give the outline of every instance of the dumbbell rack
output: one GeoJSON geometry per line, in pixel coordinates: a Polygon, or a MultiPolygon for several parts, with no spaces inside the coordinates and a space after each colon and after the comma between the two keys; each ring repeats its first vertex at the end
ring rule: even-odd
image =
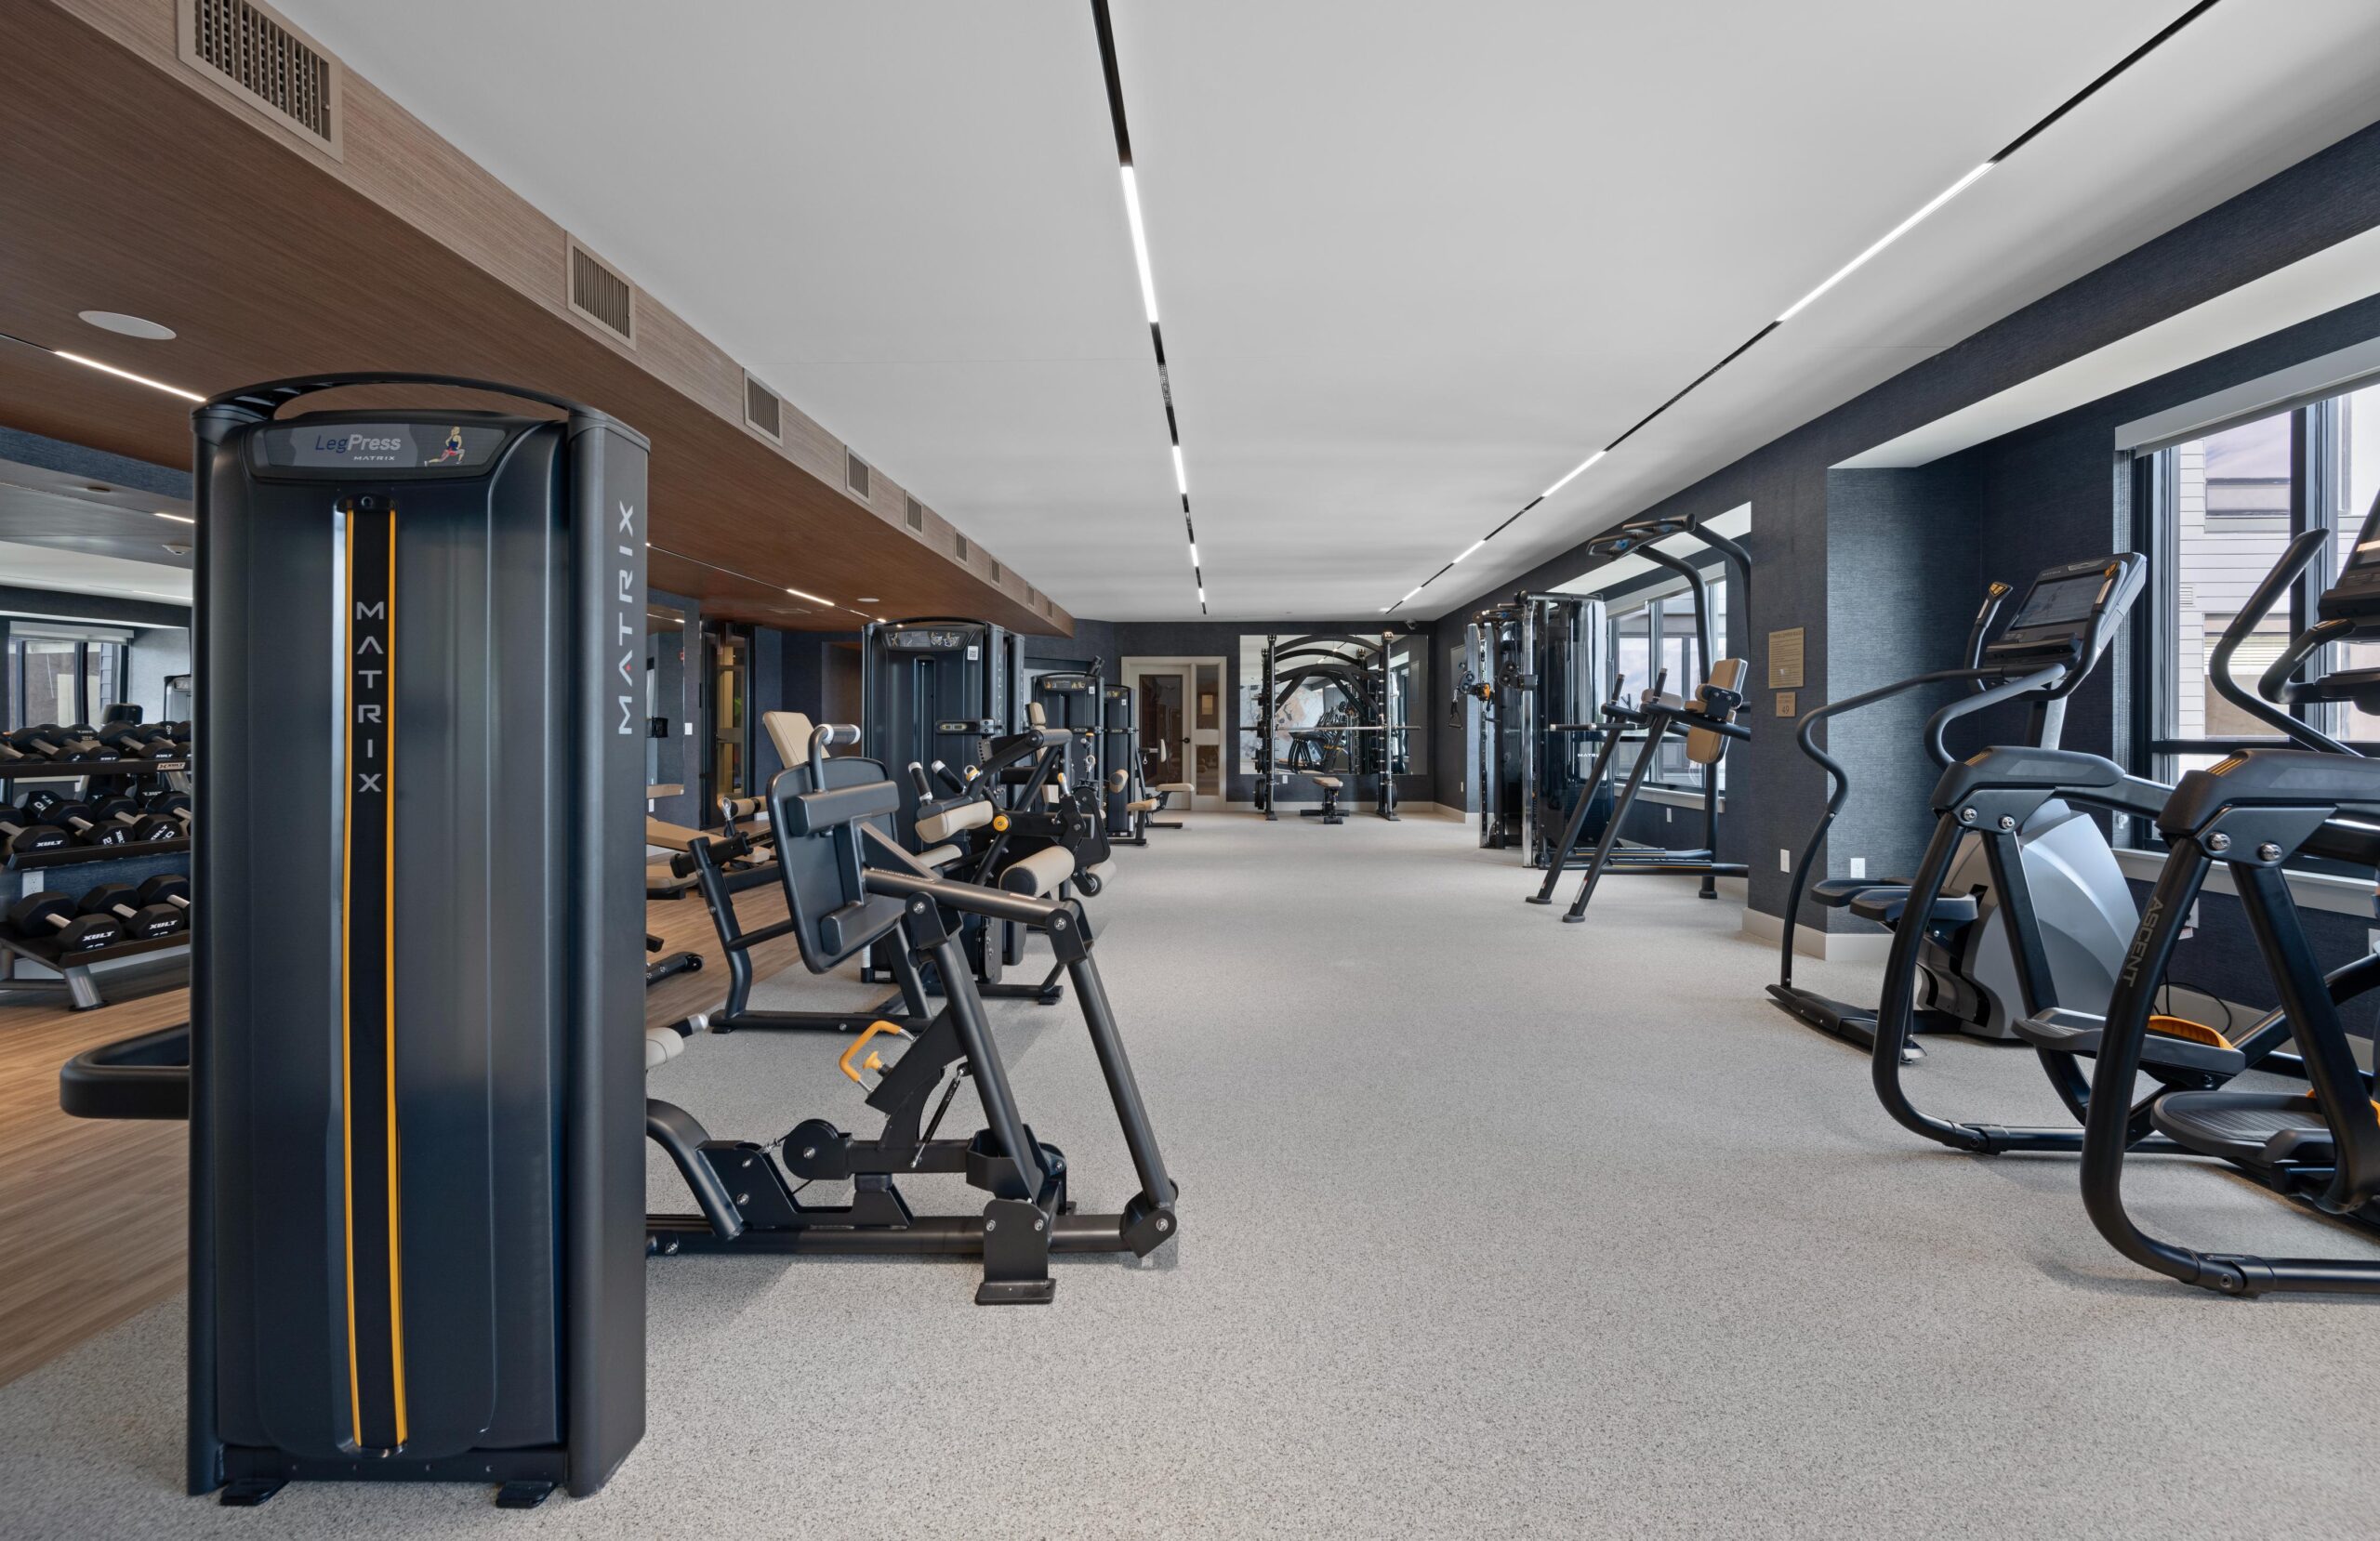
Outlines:
{"type": "MultiPolygon", "coordinates": [[[[105,948],[73,954],[62,959],[54,942],[0,929],[0,998],[65,990],[73,1009],[85,1010],[105,1004],[91,972],[93,966],[143,954],[187,947],[190,938],[186,929],[161,937],[128,940],[105,948]],[[20,958],[58,973],[59,981],[18,979],[15,969],[20,958]]],[[[0,869],[15,874],[186,855],[192,843],[187,836],[164,840],[107,846],[80,846],[7,856],[0,869]]],[[[186,771],[192,768],[189,758],[146,760],[11,762],[0,766],[0,781],[57,781],[186,771]]],[[[20,876],[10,884],[10,900],[28,890],[20,876]]]]}

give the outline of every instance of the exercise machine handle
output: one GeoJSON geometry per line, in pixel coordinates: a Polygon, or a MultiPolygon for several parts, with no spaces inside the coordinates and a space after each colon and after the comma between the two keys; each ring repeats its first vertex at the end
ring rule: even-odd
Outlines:
{"type": "Polygon", "coordinates": [[[864,1068],[882,1072],[883,1067],[876,1056],[872,1055],[864,1062],[854,1063],[871,1040],[880,1034],[888,1034],[905,1039],[910,1035],[895,1023],[881,1019],[872,1022],[840,1056],[838,1062],[841,1072],[856,1084],[865,1085],[861,1073],[864,1068]]]}

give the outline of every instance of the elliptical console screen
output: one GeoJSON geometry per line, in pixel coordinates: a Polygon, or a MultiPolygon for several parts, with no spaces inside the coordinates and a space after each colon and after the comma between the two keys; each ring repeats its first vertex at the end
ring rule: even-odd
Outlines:
{"type": "Polygon", "coordinates": [[[2104,573],[2096,570],[2085,575],[2043,582],[2037,579],[2005,629],[2012,632],[2056,626],[2074,626],[2087,619],[2105,580],[2104,573]]]}

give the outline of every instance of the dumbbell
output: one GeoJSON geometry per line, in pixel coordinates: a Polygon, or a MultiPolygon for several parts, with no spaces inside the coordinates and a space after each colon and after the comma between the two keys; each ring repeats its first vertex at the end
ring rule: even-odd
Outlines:
{"type": "Polygon", "coordinates": [[[111,806],[102,808],[101,812],[105,820],[131,830],[131,843],[145,843],[180,838],[187,833],[187,820],[143,810],[127,797],[109,799],[111,806]]]}
{"type": "Polygon", "coordinates": [[[133,835],[129,826],[102,821],[97,810],[88,804],[68,802],[50,807],[43,816],[46,822],[64,829],[82,843],[92,846],[112,846],[130,843],[133,835]]]}
{"type": "Polygon", "coordinates": [[[39,928],[47,927],[55,932],[53,939],[61,954],[86,952],[107,947],[122,940],[123,927],[115,916],[108,915],[78,915],[73,902],[54,891],[38,891],[18,900],[7,912],[8,924],[20,933],[33,938],[43,934],[39,928]]]}
{"type": "Polygon", "coordinates": [[[171,904],[187,913],[192,908],[189,895],[190,884],[187,876],[177,874],[161,874],[145,880],[135,892],[135,901],[139,905],[171,904]]]}
{"type": "Polygon", "coordinates": [[[116,761],[123,757],[121,751],[87,737],[76,737],[72,730],[40,727],[18,730],[8,736],[11,745],[28,755],[64,763],[81,763],[116,761]]]}
{"type": "Polygon", "coordinates": [[[0,804],[0,850],[11,855],[31,853],[65,848],[73,843],[71,836],[64,828],[46,823],[37,814],[6,804],[0,804]]]}
{"type": "Polygon", "coordinates": [[[136,889],[129,884],[112,883],[97,886],[83,896],[77,907],[85,915],[112,915],[120,919],[125,936],[138,940],[152,939],[179,931],[187,925],[187,909],[170,902],[139,903],[136,889]]]}

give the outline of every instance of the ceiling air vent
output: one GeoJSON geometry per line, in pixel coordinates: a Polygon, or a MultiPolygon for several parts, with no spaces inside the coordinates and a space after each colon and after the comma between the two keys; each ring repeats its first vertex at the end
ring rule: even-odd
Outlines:
{"type": "Polygon", "coordinates": [[[906,515],[907,527],[913,532],[922,532],[924,527],[924,508],[920,502],[913,496],[906,499],[906,515]]]}
{"type": "Polygon", "coordinates": [[[573,236],[568,244],[570,309],[625,342],[634,344],[634,289],[630,283],[587,250],[573,236]]]}
{"type": "Polygon", "coordinates": [[[782,443],[782,402],[780,398],[747,372],[744,377],[745,389],[746,420],[748,426],[774,442],[782,443]]]}
{"type": "Polygon", "coordinates": [[[846,447],[846,484],[848,492],[864,501],[872,498],[872,478],[870,467],[846,447]]]}
{"type": "Polygon", "coordinates": [[[185,64],[320,149],[340,156],[343,70],[337,61],[277,13],[253,0],[182,0],[177,10],[178,52],[185,64]]]}

